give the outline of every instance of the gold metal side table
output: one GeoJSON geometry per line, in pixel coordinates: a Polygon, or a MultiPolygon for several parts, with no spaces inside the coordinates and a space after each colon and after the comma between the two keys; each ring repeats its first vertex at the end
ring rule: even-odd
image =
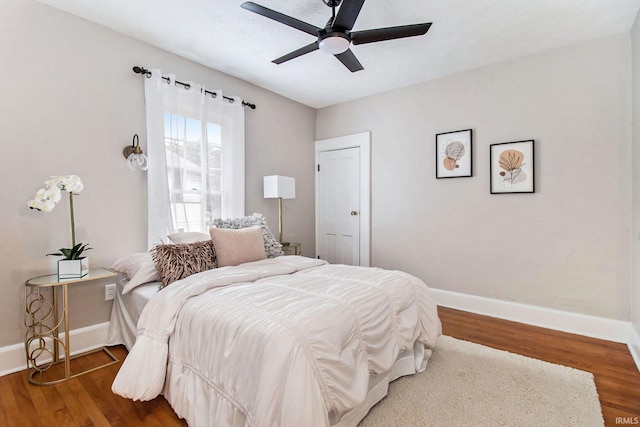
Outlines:
{"type": "Polygon", "coordinates": [[[25,338],[25,350],[27,361],[27,368],[34,368],[29,377],[29,382],[36,385],[52,385],[64,382],[77,376],[120,362],[106,347],[104,347],[70,357],[70,350],[68,291],[69,285],[84,283],[100,279],[115,277],[117,273],[104,268],[91,269],[87,275],[81,278],[59,280],[57,274],[46,275],[29,279],[25,283],[25,315],[24,320],[27,331],[25,338]],[[71,375],[71,360],[82,356],[103,351],[110,357],[111,361],[102,365],[71,375]],[[64,373],[45,380],[45,372],[58,363],[64,363],[64,373]],[[62,313],[58,313],[58,295],[62,292],[62,313]],[[46,288],[51,288],[51,300],[46,298],[43,291],[46,288]],[[60,345],[64,353],[64,361],[60,356],[60,345]],[[60,335],[63,327],[64,337],[60,335]]]}
{"type": "Polygon", "coordinates": [[[282,249],[285,253],[286,254],[290,254],[290,252],[293,252],[293,255],[301,255],[301,244],[299,243],[282,243],[282,249]]]}

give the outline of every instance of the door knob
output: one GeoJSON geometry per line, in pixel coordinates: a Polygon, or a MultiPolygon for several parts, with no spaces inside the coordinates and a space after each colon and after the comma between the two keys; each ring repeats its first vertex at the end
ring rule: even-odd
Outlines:
{"type": "Polygon", "coordinates": [[[352,211],[351,211],[350,215],[352,216],[356,216],[358,215],[358,211],[354,211],[356,210],[352,211]]]}

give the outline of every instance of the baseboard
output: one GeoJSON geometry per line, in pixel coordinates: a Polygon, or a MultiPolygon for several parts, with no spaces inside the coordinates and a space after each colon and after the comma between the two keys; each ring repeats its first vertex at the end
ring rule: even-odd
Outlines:
{"type": "MultiPolygon", "coordinates": [[[[73,355],[81,353],[102,347],[106,341],[109,322],[102,323],[81,328],[70,331],[71,343],[70,353],[73,355]]],[[[27,369],[24,343],[20,343],[0,348],[0,376],[1,376],[27,369]]],[[[64,337],[63,333],[60,337],[64,337]]]]}
{"type": "MultiPolygon", "coordinates": [[[[630,348],[631,328],[630,322],[622,321],[547,308],[471,295],[432,288],[438,305],[517,322],[590,337],[600,339],[628,344],[630,348]]],[[[640,366],[636,358],[636,363],[640,366]]]]}
{"type": "Polygon", "coordinates": [[[640,333],[636,328],[632,327],[631,330],[630,339],[628,345],[632,356],[634,360],[636,365],[640,372],[640,333]]]}

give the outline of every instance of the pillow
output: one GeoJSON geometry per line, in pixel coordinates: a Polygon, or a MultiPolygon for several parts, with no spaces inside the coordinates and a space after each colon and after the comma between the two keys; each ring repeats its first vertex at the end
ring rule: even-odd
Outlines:
{"type": "Polygon", "coordinates": [[[143,253],[135,253],[122,258],[116,261],[111,268],[112,269],[121,273],[125,274],[128,280],[127,284],[123,288],[122,294],[126,294],[138,286],[147,283],[160,280],[155,264],[150,253],[147,252],[143,253]]]}
{"type": "Polygon", "coordinates": [[[274,258],[285,254],[282,250],[282,246],[268,228],[266,220],[262,214],[255,213],[252,215],[239,218],[229,218],[225,220],[219,219],[214,219],[214,226],[218,228],[235,229],[240,229],[255,226],[261,226],[263,234],[264,249],[267,258],[274,258]]]}
{"type": "Polygon", "coordinates": [[[194,243],[196,242],[210,240],[210,236],[208,233],[196,232],[177,232],[179,233],[174,233],[167,236],[170,241],[174,243],[194,243]]]}
{"type": "Polygon", "coordinates": [[[216,253],[213,244],[211,240],[192,243],[170,244],[163,244],[157,245],[151,250],[151,254],[162,283],[158,288],[161,289],[176,281],[200,272],[216,268],[216,253]]]}
{"type": "Polygon", "coordinates": [[[234,266],[242,263],[260,260],[266,258],[263,237],[263,229],[259,226],[238,229],[213,228],[209,230],[217,256],[217,262],[219,267],[230,266],[234,266]]]}

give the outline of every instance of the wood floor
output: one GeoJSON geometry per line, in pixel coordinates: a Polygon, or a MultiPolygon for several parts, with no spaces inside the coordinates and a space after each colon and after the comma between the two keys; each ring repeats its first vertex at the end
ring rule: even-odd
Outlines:
{"type": "Polygon", "coordinates": [[[443,326],[443,334],[546,361],[571,367],[593,373],[606,426],[629,424],[636,425],[640,424],[640,375],[626,344],[594,339],[507,321],[440,307],[439,313],[443,326]]]}
{"type": "MultiPolygon", "coordinates": [[[[547,361],[593,372],[607,426],[640,424],[640,397],[640,376],[626,345],[568,334],[440,307],[439,312],[443,325],[443,334],[547,361]]],[[[0,426],[58,426],[62,427],[79,426],[186,426],[185,422],[179,419],[162,396],[150,402],[133,402],[115,395],[109,390],[119,367],[117,364],[76,378],[60,385],[39,387],[29,384],[27,371],[0,377],[0,426]]],[[[82,370],[109,361],[104,353],[97,354],[74,360],[74,367],[82,370]]],[[[127,354],[125,347],[111,347],[112,352],[122,360],[127,354]]]]}

